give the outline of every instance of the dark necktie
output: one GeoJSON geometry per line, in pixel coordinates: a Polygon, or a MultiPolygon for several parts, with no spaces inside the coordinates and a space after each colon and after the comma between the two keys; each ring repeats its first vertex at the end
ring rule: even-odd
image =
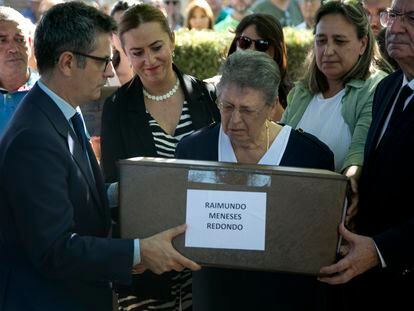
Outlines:
{"type": "Polygon", "coordinates": [[[85,153],[86,151],[86,145],[88,142],[85,132],[85,130],[81,115],[77,112],[76,112],[74,116],[71,119],[74,130],[84,151],[85,153]]]}
{"type": "Polygon", "coordinates": [[[388,127],[392,127],[396,125],[399,121],[404,109],[404,105],[407,99],[413,92],[413,90],[406,84],[402,89],[395,104],[394,109],[391,116],[388,127]]]}

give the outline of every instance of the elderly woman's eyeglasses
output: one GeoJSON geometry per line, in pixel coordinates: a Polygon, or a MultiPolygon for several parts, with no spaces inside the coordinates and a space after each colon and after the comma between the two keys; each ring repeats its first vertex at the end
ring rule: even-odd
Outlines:
{"type": "Polygon", "coordinates": [[[265,52],[269,49],[270,45],[270,44],[269,40],[263,39],[259,39],[255,40],[245,36],[239,36],[237,39],[237,43],[238,47],[244,50],[249,49],[253,42],[256,50],[261,52],[265,52]]]}
{"type": "Polygon", "coordinates": [[[104,72],[106,71],[108,66],[111,61],[112,63],[112,58],[108,57],[100,57],[92,55],[86,54],[80,52],[72,51],[73,54],[89,58],[93,59],[100,62],[104,63],[105,65],[103,69],[103,73],[104,72]]]}
{"type": "Polygon", "coordinates": [[[241,116],[246,118],[253,117],[254,117],[260,114],[267,106],[268,105],[264,105],[262,108],[256,109],[244,107],[237,108],[233,105],[229,103],[222,102],[218,102],[218,107],[222,113],[227,114],[232,114],[236,111],[238,111],[241,116]]]}
{"type": "Polygon", "coordinates": [[[389,26],[393,23],[394,23],[398,16],[399,17],[401,18],[401,23],[406,23],[410,25],[410,26],[414,26],[414,11],[410,11],[405,13],[398,12],[391,9],[387,9],[387,10],[380,13],[380,22],[383,27],[385,27],[389,26]]]}

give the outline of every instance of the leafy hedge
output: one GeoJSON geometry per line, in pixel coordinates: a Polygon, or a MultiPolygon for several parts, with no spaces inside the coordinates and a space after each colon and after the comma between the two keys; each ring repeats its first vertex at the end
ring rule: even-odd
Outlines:
{"type": "MultiPolygon", "coordinates": [[[[205,79],[214,76],[218,73],[221,62],[225,59],[229,47],[234,35],[230,33],[219,33],[210,31],[179,30],[176,34],[176,46],[174,59],[174,63],[184,72],[201,79],[205,79]]],[[[299,30],[292,28],[284,28],[284,32],[288,55],[288,71],[292,81],[296,81],[303,73],[304,69],[303,65],[307,54],[312,45],[313,37],[312,32],[305,30],[299,30]]]]}

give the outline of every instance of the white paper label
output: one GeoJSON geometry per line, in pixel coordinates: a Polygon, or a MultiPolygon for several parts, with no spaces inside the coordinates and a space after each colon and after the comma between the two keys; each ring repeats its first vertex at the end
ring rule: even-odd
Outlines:
{"type": "Polygon", "coordinates": [[[252,250],[265,250],[266,202],[266,192],[260,192],[224,191],[187,189],[187,195],[186,218],[187,228],[185,239],[185,247],[218,248],[252,250]]]}

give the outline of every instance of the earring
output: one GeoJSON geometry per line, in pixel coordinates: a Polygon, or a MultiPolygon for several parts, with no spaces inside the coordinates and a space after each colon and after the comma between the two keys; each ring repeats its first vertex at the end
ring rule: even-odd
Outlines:
{"type": "Polygon", "coordinates": [[[173,59],[175,56],[175,51],[173,50],[171,55],[173,59]]]}

